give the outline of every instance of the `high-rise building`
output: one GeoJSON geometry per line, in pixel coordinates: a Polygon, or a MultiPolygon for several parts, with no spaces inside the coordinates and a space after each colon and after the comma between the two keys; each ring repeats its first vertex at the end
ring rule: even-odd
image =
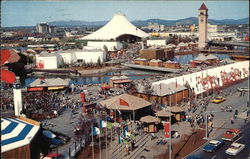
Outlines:
{"type": "Polygon", "coordinates": [[[47,23],[40,23],[36,25],[36,31],[39,33],[48,33],[49,31],[49,27],[47,23]]]}
{"type": "Polygon", "coordinates": [[[201,49],[205,48],[207,44],[208,40],[207,41],[208,37],[207,39],[208,33],[207,29],[208,19],[208,9],[204,3],[203,3],[199,9],[199,14],[198,18],[199,22],[198,21],[199,25],[199,38],[198,47],[201,49]]]}
{"type": "Polygon", "coordinates": [[[56,31],[56,30],[55,26],[51,26],[46,23],[40,23],[36,25],[36,32],[41,33],[55,33],[56,31]]]}

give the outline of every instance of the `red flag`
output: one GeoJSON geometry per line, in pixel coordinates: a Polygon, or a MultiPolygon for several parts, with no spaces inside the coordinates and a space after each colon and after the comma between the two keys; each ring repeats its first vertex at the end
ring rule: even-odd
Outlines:
{"type": "Polygon", "coordinates": [[[129,104],[124,100],[120,98],[120,105],[127,106],[129,106],[129,104]]]}
{"type": "Polygon", "coordinates": [[[169,138],[170,136],[170,123],[168,122],[167,121],[164,125],[164,134],[166,138],[169,138]]]}
{"type": "Polygon", "coordinates": [[[16,77],[14,73],[10,71],[6,70],[2,70],[1,68],[1,80],[8,83],[12,84],[16,82],[16,77]]]}

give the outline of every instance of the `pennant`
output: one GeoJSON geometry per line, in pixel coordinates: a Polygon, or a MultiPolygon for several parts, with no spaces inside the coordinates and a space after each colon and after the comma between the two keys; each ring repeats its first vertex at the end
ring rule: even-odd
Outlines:
{"type": "Polygon", "coordinates": [[[124,100],[120,98],[120,105],[127,106],[129,106],[129,104],[124,100]]]}

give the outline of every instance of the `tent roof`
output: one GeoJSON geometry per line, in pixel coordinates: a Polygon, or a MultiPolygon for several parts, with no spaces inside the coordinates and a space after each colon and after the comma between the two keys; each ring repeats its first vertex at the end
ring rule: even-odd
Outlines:
{"type": "Polygon", "coordinates": [[[40,79],[37,79],[28,86],[31,87],[43,87],[58,86],[67,86],[69,85],[69,81],[68,80],[60,79],[62,78],[50,79],[43,79],[45,80],[38,78],[40,79]]]}
{"type": "Polygon", "coordinates": [[[121,95],[115,96],[111,98],[100,102],[100,104],[108,109],[125,110],[130,110],[128,111],[137,110],[151,105],[153,104],[141,98],[127,94],[123,94],[121,95]],[[120,105],[120,99],[121,99],[127,102],[129,106],[120,105]]]}
{"type": "Polygon", "coordinates": [[[173,106],[174,107],[170,107],[170,111],[174,113],[183,112],[185,110],[181,107],[173,106]]]}
{"type": "Polygon", "coordinates": [[[150,123],[156,123],[154,122],[159,123],[160,121],[160,119],[156,117],[148,115],[148,116],[141,117],[140,120],[141,122],[150,123]]]}
{"type": "Polygon", "coordinates": [[[163,83],[155,85],[152,86],[153,92],[152,94],[154,95],[161,96],[169,95],[173,93],[174,92],[178,92],[184,90],[188,89],[187,88],[178,84],[177,83],[177,87],[176,88],[176,83],[174,82],[172,82],[168,84],[163,83]]]}
{"type": "Polygon", "coordinates": [[[173,115],[172,113],[165,110],[160,110],[162,111],[157,111],[155,114],[156,116],[161,117],[169,117],[173,115]]]}
{"type": "Polygon", "coordinates": [[[95,32],[82,38],[82,39],[87,40],[116,40],[117,37],[127,34],[136,36],[141,38],[146,37],[150,36],[149,35],[135,26],[131,23],[128,20],[124,14],[120,13],[116,13],[110,21],[104,26],[95,32]]]}

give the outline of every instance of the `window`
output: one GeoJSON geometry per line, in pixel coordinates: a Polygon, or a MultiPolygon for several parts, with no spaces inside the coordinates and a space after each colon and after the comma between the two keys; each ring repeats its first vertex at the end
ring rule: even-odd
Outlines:
{"type": "Polygon", "coordinates": [[[83,59],[78,59],[77,62],[82,63],[83,61],[83,59]]]}

